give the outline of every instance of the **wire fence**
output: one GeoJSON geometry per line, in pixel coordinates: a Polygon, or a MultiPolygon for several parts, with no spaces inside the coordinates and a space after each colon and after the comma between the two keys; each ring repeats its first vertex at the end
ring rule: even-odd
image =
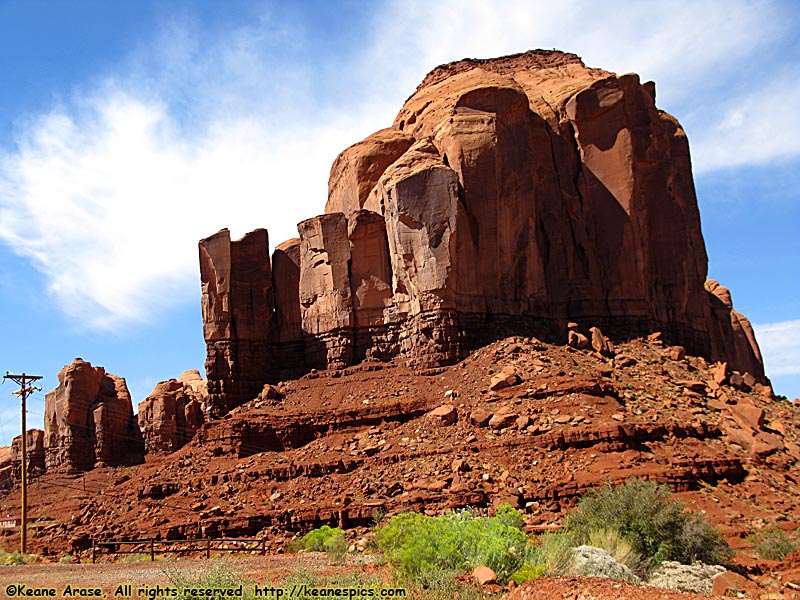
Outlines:
{"type": "Polygon", "coordinates": [[[199,553],[210,559],[213,553],[222,552],[257,553],[263,556],[266,552],[266,538],[205,538],[166,540],[152,539],[92,541],[91,554],[91,560],[94,564],[97,557],[103,554],[124,555],[149,555],[150,561],[154,561],[157,554],[182,554],[199,553]]]}

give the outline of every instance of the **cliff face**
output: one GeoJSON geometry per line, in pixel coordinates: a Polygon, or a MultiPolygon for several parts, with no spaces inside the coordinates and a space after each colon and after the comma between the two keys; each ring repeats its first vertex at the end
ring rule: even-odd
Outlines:
{"type": "Polygon", "coordinates": [[[178,379],[159,382],[151,393],[138,406],[138,424],[142,434],[145,450],[148,454],[162,452],[171,452],[179,449],[189,442],[205,420],[203,406],[208,395],[206,384],[197,370],[185,371],[178,379]]]}
{"type": "Polygon", "coordinates": [[[566,340],[566,321],[601,326],[614,337],[630,337],[656,331],[695,354],[721,361],[764,380],[763,364],[748,321],[706,281],[707,258],[701,233],[686,136],[676,120],[655,107],[655,85],[584,66],[577,56],[558,52],[535,51],[499,59],[460,61],[434,69],[402,107],[391,129],[384,129],[342,152],[332,166],[326,214],[299,223],[299,239],[280,245],[269,261],[266,231],[259,230],[234,243],[226,230],[199,242],[210,402],[222,412],[258,394],[263,383],[316,368],[341,367],[368,358],[399,358],[421,368],[459,360],[468,348],[511,333],[566,340]]]}
{"type": "Polygon", "coordinates": [[[114,465],[143,462],[143,449],[140,432],[133,414],[131,398],[124,379],[107,373],[102,367],[93,367],[90,363],[78,358],[58,372],[59,385],[46,394],[44,426],[44,448],[46,469],[58,471],[89,470],[97,464],[114,465]]]}

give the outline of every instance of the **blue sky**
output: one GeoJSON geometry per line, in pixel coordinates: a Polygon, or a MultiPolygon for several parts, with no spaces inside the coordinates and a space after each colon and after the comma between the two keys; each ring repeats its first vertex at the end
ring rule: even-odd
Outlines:
{"type": "MultiPolygon", "coordinates": [[[[257,227],[268,227],[272,245],[296,235],[296,222],[323,211],[330,165],[340,150],[388,124],[427,71],[439,64],[466,57],[489,57],[536,48],[555,48],[580,54],[586,64],[657,81],[657,104],[680,119],[689,135],[704,234],[710,259],[710,275],[731,289],[736,308],[753,321],[777,393],[800,397],[800,112],[800,4],[774,1],[596,2],[592,0],[479,2],[475,0],[354,2],[0,0],[0,370],[44,375],[43,391],[55,387],[57,370],[78,356],[127,379],[135,405],[159,382],[204,364],[196,241],[226,226],[237,236],[257,227]]],[[[0,445],[19,430],[19,410],[11,382],[0,387],[0,445]]],[[[44,391],[30,399],[29,424],[41,427],[44,391]]]]}

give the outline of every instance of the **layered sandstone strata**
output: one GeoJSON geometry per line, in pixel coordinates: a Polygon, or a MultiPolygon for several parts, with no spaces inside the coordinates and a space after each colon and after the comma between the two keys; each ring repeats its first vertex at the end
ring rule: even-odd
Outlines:
{"type": "Polygon", "coordinates": [[[553,51],[537,51],[491,60],[465,60],[435,68],[402,107],[393,125],[346,149],[333,163],[326,214],[299,223],[299,238],[278,246],[270,261],[264,229],[233,243],[226,229],[200,243],[208,381],[212,404],[222,412],[258,394],[263,383],[313,368],[339,367],[368,358],[401,358],[410,365],[424,367],[458,360],[468,348],[508,334],[531,334],[566,341],[566,322],[577,321],[582,327],[599,326],[613,337],[628,337],[661,330],[668,341],[763,379],[763,365],[749,324],[707,279],[707,259],[693,184],[687,138],[676,120],[656,107],[654,83],[586,67],[577,56],[553,51]]]}
{"type": "Polygon", "coordinates": [[[124,379],[105,372],[102,367],[96,367],[77,357],[70,365],[64,367],[58,374],[59,385],[45,395],[44,442],[45,462],[48,469],[66,471],[90,469],[97,465],[115,465],[141,462],[143,458],[141,435],[133,413],[131,398],[124,379]]]}
{"type": "Polygon", "coordinates": [[[158,383],[153,391],[138,405],[138,422],[142,435],[146,453],[172,452],[182,447],[191,440],[196,432],[205,421],[204,405],[208,395],[206,383],[195,369],[184,373],[179,378],[158,383]]]}
{"type": "MultiPolygon", "coordinates": [[[[42,430],[36,429],[30,429],[26,433],[27,474],[32,477],[42,474],[45,470],[45,453],[44,444],[45,434],[42,430]]],[[[18,481],[21,476],[22,454],[22,436],[18,435],[12,441],[10,459],[13,466],[13,475],[18,481]]]]}

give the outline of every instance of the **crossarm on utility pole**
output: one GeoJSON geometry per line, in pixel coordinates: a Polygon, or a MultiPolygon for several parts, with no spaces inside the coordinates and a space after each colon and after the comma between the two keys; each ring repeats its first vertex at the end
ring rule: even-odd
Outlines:
{"type": "Polygon", "coordinates": [[[29,385],[28,384],[42,379],[42,376],[35,376],[24,373],[20,375],[12,375],[7,372],[3,379],[10,379],[17,383],[20,387],[19,391],[12,392],[16,395],[20,396],[22,408],[21,413],[22,430],[21,451],[21,539],[20,544],[21,552],[25,555],[27,548],[27,439],[26,416],[26,397],[36,391],[41,391],[41,388],[29,385]]]}

